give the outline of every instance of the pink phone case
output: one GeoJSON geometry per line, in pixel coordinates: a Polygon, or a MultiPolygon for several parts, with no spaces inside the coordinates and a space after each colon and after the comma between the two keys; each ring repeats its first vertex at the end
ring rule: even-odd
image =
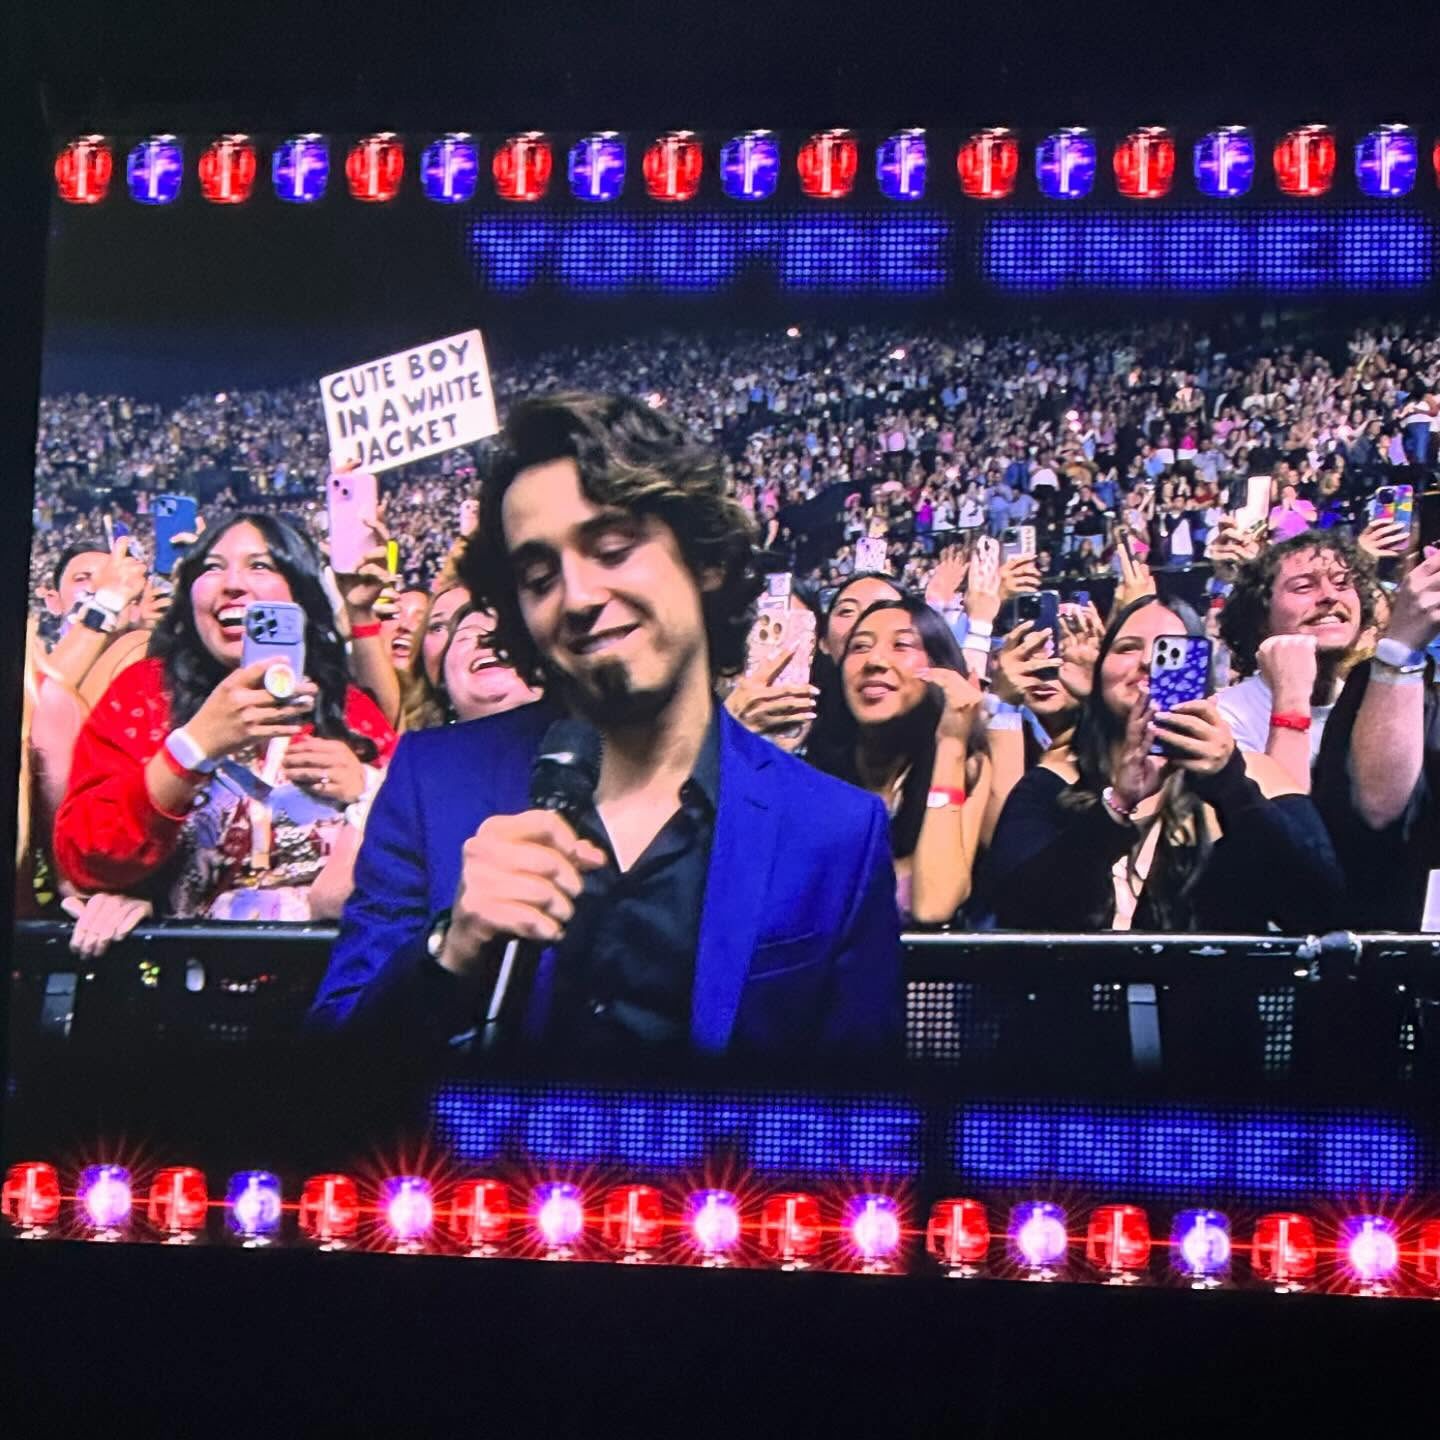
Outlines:
{"type": "Polygon", "coordinates": [[[367,553],[375,547],[374,537],[367,523],[375,521],[378,511],[377,481],[373,475],[358,472],[349,474],[332,474],[327,481],[327,506],[329,522],[330,563],[336,574],[352,574],[358,572],[367,553]]]}

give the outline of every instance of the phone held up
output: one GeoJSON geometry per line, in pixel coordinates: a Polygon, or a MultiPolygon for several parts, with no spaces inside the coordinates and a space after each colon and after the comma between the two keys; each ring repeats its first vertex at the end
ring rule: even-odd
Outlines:
{"type": "Polygon", "coordinates": [[[294,695],[305,672],[306,649],[305,644],[306,618],[302,606],[292,602],[255,602],[246,607],[244,618],[244,635],[241,668],[265,661],[264,687],[276,700],[285,700],[294,695]]]}
{"type": "MultiPolygon", "coordinates": [[[[1149,698],[1157,713],[1169,711],[1184,703],[1208,697],[1211,692],[1213,645],[1208,637],[1183,634],[1159,635],[1153,641],[1150,664],[1149,698]]],[[[1151,747],[1151,753],[1157,755],[1174,755],[1174,750],[1158,739],[1151,747]]]]}
{"type": "Polygon", "coordinates": [[[375,476],[362,472],[329,475],[326,491],[331,569],[338,575],[357,574],[364,563],[365,557],[374,547],[372,527],[378,519],[378,491],[375,476]]]}
{"type": "Polygon", "coordinates": [[[196,498],[192,496],[160,493],[151,503],[155,538],[154,574],[169,577],[183,554],[183,545],[176,545],[176,537],[182,535],[196,535],[198,530],[198,510],[196,498]]]}

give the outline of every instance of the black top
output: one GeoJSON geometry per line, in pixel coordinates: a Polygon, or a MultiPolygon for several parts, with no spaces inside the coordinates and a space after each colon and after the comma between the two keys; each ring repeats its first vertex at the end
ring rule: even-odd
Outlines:
{"type": "Polygon", "coordinates": [[[593,805],[576,819],[576,831],[606,852],[611,863],[585,875],[583,892],[557,954],[555,987],[546,1038],[571,1056],[657,1047],[683,1049],[689,1044],[694,969],[718,798],[720,734],[714,713],[692,773],[680,789],[680,805],[628,871],[620,871],[602,821],[593,805]]]}
{"type": "Polygon", "coordinates": [[[1369,684],[1371,666],[1368,661],[1351,672],[1329,718],[1313,770],[1312,795],[1330,833],[1348,882],[1349,908],[1346,924],[1351,929],[1414,931],[1420,927],[1430,869],[1440,865],[1440,696],[1434,683],[1425,684],[1423,761],[1420,774],[1404,813],[1385,830],[1375,831],[1361,818],[1353,803],[1348,758],[1358,712],[1369,684]]]}
{"type": "MultiPolygon", "coordinates": [[[[1155,891],[1165,891],[1165,845],[1160,845],[1131,925],[1136,930],[1166,929],[1265,934],[1272,922],[1288,934],[1324,933],[1344,921],[1343,877],[1324,826],[1310,798],[1296,795],[1267,800],[1246,771],[1238,751],[1219,775],[1187,778],[1198,797],[1215,808],[1224,832],[1184,894],[1168,895],[1169,916],[1157,914],[1155,891]]],[[[1099,802],[1081,806],[1061,803],[1071,787],[1051,769],[1031,769],[1010,794],[1001,816],[990,855],[988,898],[1001,928],[1080,931],[1107,928],[1114,916],[1113,866],[1135,843],[1135,828],[1117,823],[1099,802]]]]}

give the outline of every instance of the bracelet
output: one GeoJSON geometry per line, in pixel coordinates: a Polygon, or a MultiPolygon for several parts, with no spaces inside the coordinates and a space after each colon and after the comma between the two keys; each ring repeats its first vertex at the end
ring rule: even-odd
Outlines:
{"type": "Polygon", "coordinates": [[[382,631],[382,621],[375,621],[351,625],[351,639],[363,639],[372,638],[380,635],[382,631]]]}
{"type": "Polygon", "coordinates": [[[973,619],[968,622],[967,633],[971,633],[988,638],[993,636],[993,621],[978,619],[973,619]]]}
{"type": "Polygon", "coordinates": [[[967,633],[966,637],[959,648],[990,656],[992,648],[989,638],[978,635],[967,633]]]}
{"type": "Polygon", "coordinates": [[[1370,682],[1389,686],[1419,686],[1424,684],[1424,676],[1423,669],[1402,669],[1387,666],[1382,663],[1372,667],[1369,678],[1370,682]]]}
{"type": "Polygon", "coordinates": [[[942,786],[931,786],[927,794],[926,809],[953,808],[958,809],[964,805],[967,793],[961,788],[942,786]]]}
{"type": "Polygon", "coordinates": [[[177,778],[192,783],[198,783],[206,778],[205,772],[195,769],[187,768],[172,752],[168,746],[162,746],[158,753],[167,767],[177,778]]]}
{"type": "Polygon", "coordinates": [[[1108,786],[1103,789],[1100,797],[1102,805],[1115,816],[1129,823],[1133,814],[1133,807],[1127,808],[1117,802],[1114,786],[1108,786]]]}
{"type": "Polygon", "coordinates": [[[1309,714],[1291,713],[1273,713],[1270,719],[1270,728],[1288,730],[1304,733],[1309,731],[1312,726],[1312,718],[1309,714]]]}

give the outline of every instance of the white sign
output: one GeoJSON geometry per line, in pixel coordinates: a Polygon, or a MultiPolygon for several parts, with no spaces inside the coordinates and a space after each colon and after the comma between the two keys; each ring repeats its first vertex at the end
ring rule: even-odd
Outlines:
{"type": "Polygon", "coordinates": [[[367,362],[321,378],[320,387],[331,449],[337,464],[353,459],[360,469],[373,473],[424,459],[497,433],[499,427],[482,336],[476,329],[367,362]]]}

